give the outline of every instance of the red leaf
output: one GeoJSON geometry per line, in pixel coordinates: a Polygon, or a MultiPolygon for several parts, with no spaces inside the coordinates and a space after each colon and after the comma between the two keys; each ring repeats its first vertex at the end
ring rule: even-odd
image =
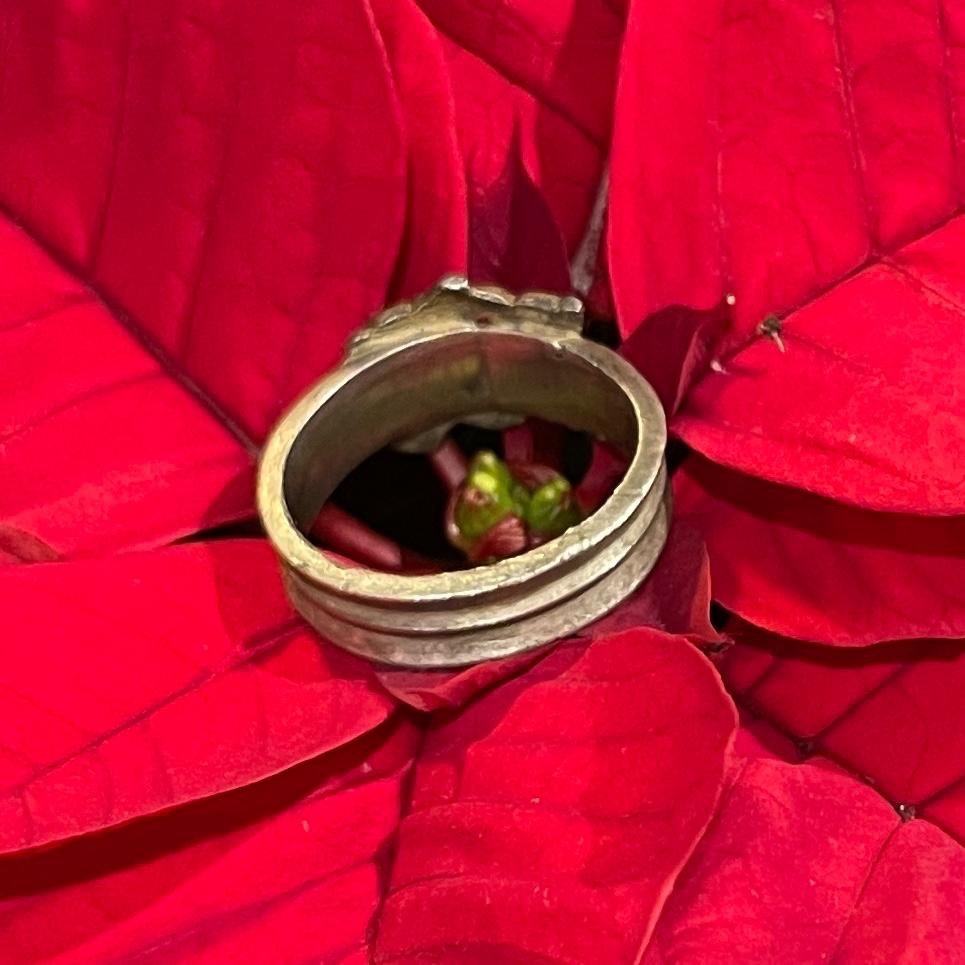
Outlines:
{"type": "Polygon", "coordinates": [[[752,330],[766,313],[794,310],[881,251],[892,250],[949,218],[959,204],[952,161],[965,133],[954,126],[947,94],[961,85],[963,60],[945,58],[963,24],[956,10],[945,24],[936,6],[890,2],[872,12],[856,3],[833,10],[818,0],[792,5],[756,0],[740,12],[723,0],[703,1],[666,9],[635,1],[630,12],[617,98],[612,164],[611,259],[618,305],[627,330],[656,310],[677,304],[706,310],[720,303],[728,290],[737,293],[736,315],[744,331],[752,330]]]}
{"type": "MultiPolygon", "coordinates": [[[[740,760],[746,758],[761,758],[796,763],[801,762],[801,754],[798,746],[787,736],[763,718],[757,717],[739,705],[740,717],[740,726],[734,744],[733,753],[738,762],[735,766],[740,766],[740,760]]],[[[824,763],[819,757],[814,763],[824,763]]]]}
{"type": "Polygon", "coordinates": [[[1,199],[45,239],[66,251],[86,279],[119,303],[167,354],[248,430],[259,436],[295,393],[340,358],[345,336],[384,302],[403,227],[406,199],[404,133],[385,51],[367,4],[286,0],[268,7],[250,0],[226,4],[148,2],[110,9],[51,0],[41,15],[30,5],[12,4],[5,21],[6,81],[0,99],[1,199]]]}
{"type": "Polygon", "coordinates": [[[724,360],[724,373],[711,374],[691,393],[672,430],[712,459],[764,478],[787,483],[871,509],[934,513],[965,513],[965,338],[965,219],[958,219],[916,244],[901,250],[885,264],[869,268],[783,320],[784,353],[768,340],[758,339],[724,360]]]}
{"type": "Polygon", "coordinates": [[[60,559],[60,555],[47,544],[35,536],[5,524],[0,524],[0,564],[36,562],[51,562],[60,559]]]}
{"type": "Polygon", "coordinates": [[[722,639],[710,622],[711,589],[710,566],[706,548],[699,532],[687,516],[679,516],[674,520],[665,546],[653,570],[639,589],[612,613],[588,627],[584,634],[596,637],[635,627],[652,627],[670,633],[689,636],[695,644],[718,645],[722,639]]]}
{"type": "Polygon", "coordinates": [[[939,830],[923,822],[904,824],[876,793],[847,776],[822,768],[790,765],[772,760],[750,760],[726,793],[718,813],[670,897],[644,961],[648,963],[706,960],[757,962],[880,961],[955,961],[965,941],[965,920],[960,899],[960,882],[965,871],[965,851],[939,830]]]}
{"type": "Polygon", "coordinates": [[[132,338],[89,291],[56,266],[27,235],[8,221],[0,220],[0,258],[5,266],[0,285],[0,384],[4,387],[0,419],[0,530],[6,558],[32,560],[150,546],[251,514],[251,458],[238,441],[157,360],[132,338]]]}
{"type": "Polygon", "coordinates": [[[49,960],[77,963],[97,961],[202,962],[249,961],[344,961],[365,947],[367,931],[381,898],[385,853],[399,818],[400,784],[415,746],[411,726],[383,727],[343,747],[262,782],[54,848],[0,859],[0,958],[9,963],[49,960]]]}
{"type": "Polygon", "coordinates": [[[377,667],[376,672],[380,682],[393,696],[421,711],[434,711],[458,708],[479,694],[528,669],[549,653],[550,647],[528,651],[498,660],[492,660],[457,670],[412,670],[401,668],[377,667]]]}
{"type": "Polygon", "coordinates": [[[677,421],[676,432],[709,456],[736,468],[871,508],[948,514],[965,511],[965,416],[962,404],[965,284],[960,268],[965,240],[954,160],[965,135],[948,104],[965,79],[963,59],[947,56],[963,18],[954,12],[947,23],[934,4],[889,3],[872,12],[860,4],[829,5],[815,0],[793,6],[759,0],[738,11],[718,0],[671,8],[636,3],[631,11],[617,102],[612,169],[610,257],[618,315],[627,334],[653,313],[676,306],[708,312],[734,292],[736,329],[720,375],[709,371],[677,421]],[[786,352],[752,334],[771,312],[782,318],[786,352]]]}
{"type": "Polygon", "coordinates": [[[89,562],[0,569],[0,620],[7,653],[0,669],[6,727],[0,757],[0,851],[30,847],[113,824],[257,780],[341,744],[374,727],[390,713],[391,703],[378,689],[369,665],[336,649],[325,647],[294,617],[282,591],[270,549],[261,541],[225,541],[89,562]]]}
{"type": "Polygon", "coordinates": [[[705,311],[695,311],[674,305],[653,315],[627,338],[620,349],[621,354],[639,370],[657,392],[668,415],[673,416],[685,401],[695,382],[701,379],[716,356],[721,339],[726,335],[729,325],[729,313],[725,306],[705,311]]]}
{"type": "Polygon", "coordinates": [[[0,31],[3,44],[5,81],[0,96],[0,202],[30,224],[73,263],[88,264],[96,243],[97,227],[109,185],[117,121],[124,101],[127,11],[115,4],[74,6],[61,0],[48,0],[43,7],[19,3],[6,3],[0,31]]]}
{"type": "Polygon", "coordinates": [[[689,459],[674,478],[678,510],[692,515],[708,545],[714,598],[750,622],[786,636],[844,646],[858,646],[881,641],[922,637],[964,637],[965,629],[965,517],[938,519],[877,513],[851,508],[825,499],[744,476],[698,458],[689,459]]]}
{"type": "Polygon", "coordinates": [[[596,510],[612,493],[626,472],[627,462],[625,457],[605,443],[594,440],[590,464],[584,477],[575,488],[576,499],[585,510],[591,512],[596,510]]]}
{"type": "Polygon", "coordinates": [[[834,650],[781,638],[741,624],[727,627],[738,643],[721,658],[722,673],[739,703],[764,718],[808,753],[826,756],[870,782],[893,803],[938,825],[965,842],[965,734],[961,726],[961,695],[965,686],[965,652],[960,641],[914,641],[884,644],[865,650],[834,650]]]}
{"type": "Polygon", "coordinates": [[[566,431],[563,425],[529,417],[527,420],[502,432],[501,436],[504,459],[511,464],[537,463],[558,470],[563,468],[563,451],[566,438],[566,431]]]}
{"type": "Polygon", "coordinates": [[[610,164],[610,199],[607,242],[613,296],[621,329],[626,336],[653,313],[677,305],[700,310],[710,310],[723,301],[726,285],[722,266],[717,175],[719,84],[724,83],[717,46],[721,0],[707,0],[658,8],[639,0],[630,4],[616,96],[610,164]]]}
{"type": "Polygon", "coordinates": [[[408,216],[389,301],[409,297],[430,287],[446,272],[465,273],[467,261],[467,201],[465,175],[454,126],[455,105],[440,38],[413,0],[372,0],[373,11],[387,51],[402,112],[408,152],[408,216]]]}
{"type": "Polygon", "coordinates": [[[601,144],[607,143],[612,112],[612,95],[623,30],[623,17],[605,0],[570,0],[549,4],[534,0],[511,0],[494,8],[467,0],[418,0],[421,7],[444,34],[491,65],[493,69],[601,144]]]}
{"type": "Polygon", "coordinates": [[[615,73],[621,49],[623,16],[604,0],[569,0],[548,4],[533,0],[510,0],[495,7],[457,0],[418,0],[443,35],[451,39],[449,59],[457,105],[457,125],[471,185],[480,196],[508,169],[514,140],[519,135],[522,164],[544,198],[561,232],[570,258],[574,256],[587,229],[609,145],[615,73]]]}
{"type": "Polygon", "coordinates": [[[682,639],[642,629],[583,645],[563,644],[527,673],[480,699],[455,718],[431,727],[414,778],[411,809],[401,828],[389,894],[380,920],[376,960],[446,961],[539,960],[614,961],[631,959],[645,940],[679,870],[712,814],[735,721],[732,708],[707,662],[682,639]]]}
{"type": "Polygon", "coordinates": [[[494,282],[516,291],[531,289],[564,291],[569,289],[568,265],[564,240],[543,196],[532,180],[522,161],[519,140],[514,134],[507,151],[504,170],[485,189],[475,186],[471,209],[469,271],[472,278],[487,282],[494,282]]]}
{"type": "MultiPolygon", "coordinates": [[[[546,55],[539,52],[549,37],[545,31],[516,36],[512,42],[528,50],[522,58],[510,60],[506,55],[506,33],[488,32],[476,17],[455,17],[453,4],[422,3],[446,36],[457,39],[444,41],[456,105],[456,128],[470,186],[470,209],[482,223],[486,202],[500,178],[521,165],[541,197],[553,224],[557,225],[570,256],[574,255],[585,231],[602,173],[608,136],[611,91],[603,86],[604,74],[579,68],[601,101],[601,110],[593,113],[591,129],[587,129],[532,78],[531,69],[546,55]]],[[[618,33],[610,30],[605,37],[599,36],[592,45],[596,59],[610,62],[606,70],[610,74],[618,52],[618,33]]],[[[557,4],[544,9],[553,18],[561,8],[557,4]]]]}
{"type": "Polygon", "coordinates": [[[884,847],[877,865],[870,873],[858,905],[841,939],[839,954],[843,961],[867,961],[872,954],[891,961],[909,961],[925,952],[939,961],[946,956],[949,961],[960,955],[965,933],[958,885],[965,867],[963,851],[939,831],[922,821],[898,828],[890,843],[884,847]]]}

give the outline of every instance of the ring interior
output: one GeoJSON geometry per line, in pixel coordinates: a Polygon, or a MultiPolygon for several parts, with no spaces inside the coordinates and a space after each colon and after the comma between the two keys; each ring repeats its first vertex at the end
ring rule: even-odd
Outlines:
{"type": "Polygon", "coordinates": [[[520,334],[489,331],[482,334],[470,332],[414,343],[363,370],[339,388],[308,421],[292,445],[284,470],[284,494],[291,519],[305,533],[340,481],[363,460],[385,446],[448,421],[486,412],[502,412],[537,417],[589,433],[632,456],[638,443],[634,404],[616,382],[591,362],[552,343],[520,334]]]}

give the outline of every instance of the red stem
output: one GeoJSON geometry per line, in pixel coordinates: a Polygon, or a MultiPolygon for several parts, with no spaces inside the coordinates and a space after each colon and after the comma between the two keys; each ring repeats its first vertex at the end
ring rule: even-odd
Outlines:
{"type": "Polygon", "coordinates": [[[393,541],[376,532],[354,517],[338,507],[330,503],[324,506],[311,529],[311,533],[321,544],[358,562],[381,570],[402,571],[411,567],[423,569],[426,563],[417,559],[393,541]]]}
{"type": "Polygon", "coordinates": [[[435,452],[429,455],[430,462],[434,470],[450,494],[454,492],[463,482],[467,474],[468,464],[466,459],[458,445],[451,438],[446,438],[435,452]]]}
{"type": "Polygon", "coordinates": [[[402,546],[388,539],[336,506],[326,502],[312,527],[312,534],[320,543],[356,561],[381,570],[402,570],[402,546]]]}
{"type": "Polygon", "coordinates": [[[591,463],[584,478],[574,491],[574,496],[582,510],[588,514],[596,511],[610,495],[625,473],[628,461],[621,454],[611,447],[598,441],[594,441],[591,463]]]}

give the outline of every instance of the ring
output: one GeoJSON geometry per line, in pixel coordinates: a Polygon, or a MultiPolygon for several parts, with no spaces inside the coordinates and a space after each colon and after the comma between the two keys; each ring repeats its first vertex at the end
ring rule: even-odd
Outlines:
{"type": "Polygon", "coordinates": [[[583,308],[578,299],[533,292],[516,296],[494,286],[472,286],[462,277],[449,277],[419,299],[387,309],[353,338],[344,362],[305,393],[280,420],[267,441],[258,472],[258,508],[268,536],[280,558],[286,589],[296,610],[326,638],[352,652],[380,662],[417,668],[456,667],[526,651],[573,633],[612,610],[638,587],[653,567],[666,541],[670,512],[665,461],[666,424],[662,406],[650,385],[614,351],[582,337],[583,308]],[[383,447],[474,416],[494,413],[537,417],[585,432],[619,449],[630,461],[623,477],[607,500],[591,515],[552,540],[513,557],[469,569],[413,575],[373,571],[342,565],[311,543],[305,534],[340,481],[359,463],[383,447]]]}

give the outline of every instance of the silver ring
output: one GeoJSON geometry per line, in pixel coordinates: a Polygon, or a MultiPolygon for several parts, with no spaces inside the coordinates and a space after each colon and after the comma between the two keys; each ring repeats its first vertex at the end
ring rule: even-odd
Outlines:
{"type": "Polygon", "coordinates": [[[380,662],[413,667],[456,667],[532,649],[575,632],[610,611],[635,590],[651,570],[666,541],[670,512],[665,463],[666,423],[660,402],[647,382],[614,351],[581,337],[582,307],[577,300],[533,292],[516,297],[493,286],[471,286],[462,278],[449,278],[417,300],[387,310],[356,335],[342,364],[310,389],[282,418],[267,441],[259,470],[258,505],[264,527],[281,561],[286,587],[294,606],[322,635],[346,649],[380,662]],[[589,433],[621,450],[630,460],[623,479],[596,512],[555,539],[519,555],[475,568],[427,575],[386,573],[343,566],[310,542],[305,533],[339,482],[362,460],[383,447],[482,413],[536,416],[589,433]]]}

